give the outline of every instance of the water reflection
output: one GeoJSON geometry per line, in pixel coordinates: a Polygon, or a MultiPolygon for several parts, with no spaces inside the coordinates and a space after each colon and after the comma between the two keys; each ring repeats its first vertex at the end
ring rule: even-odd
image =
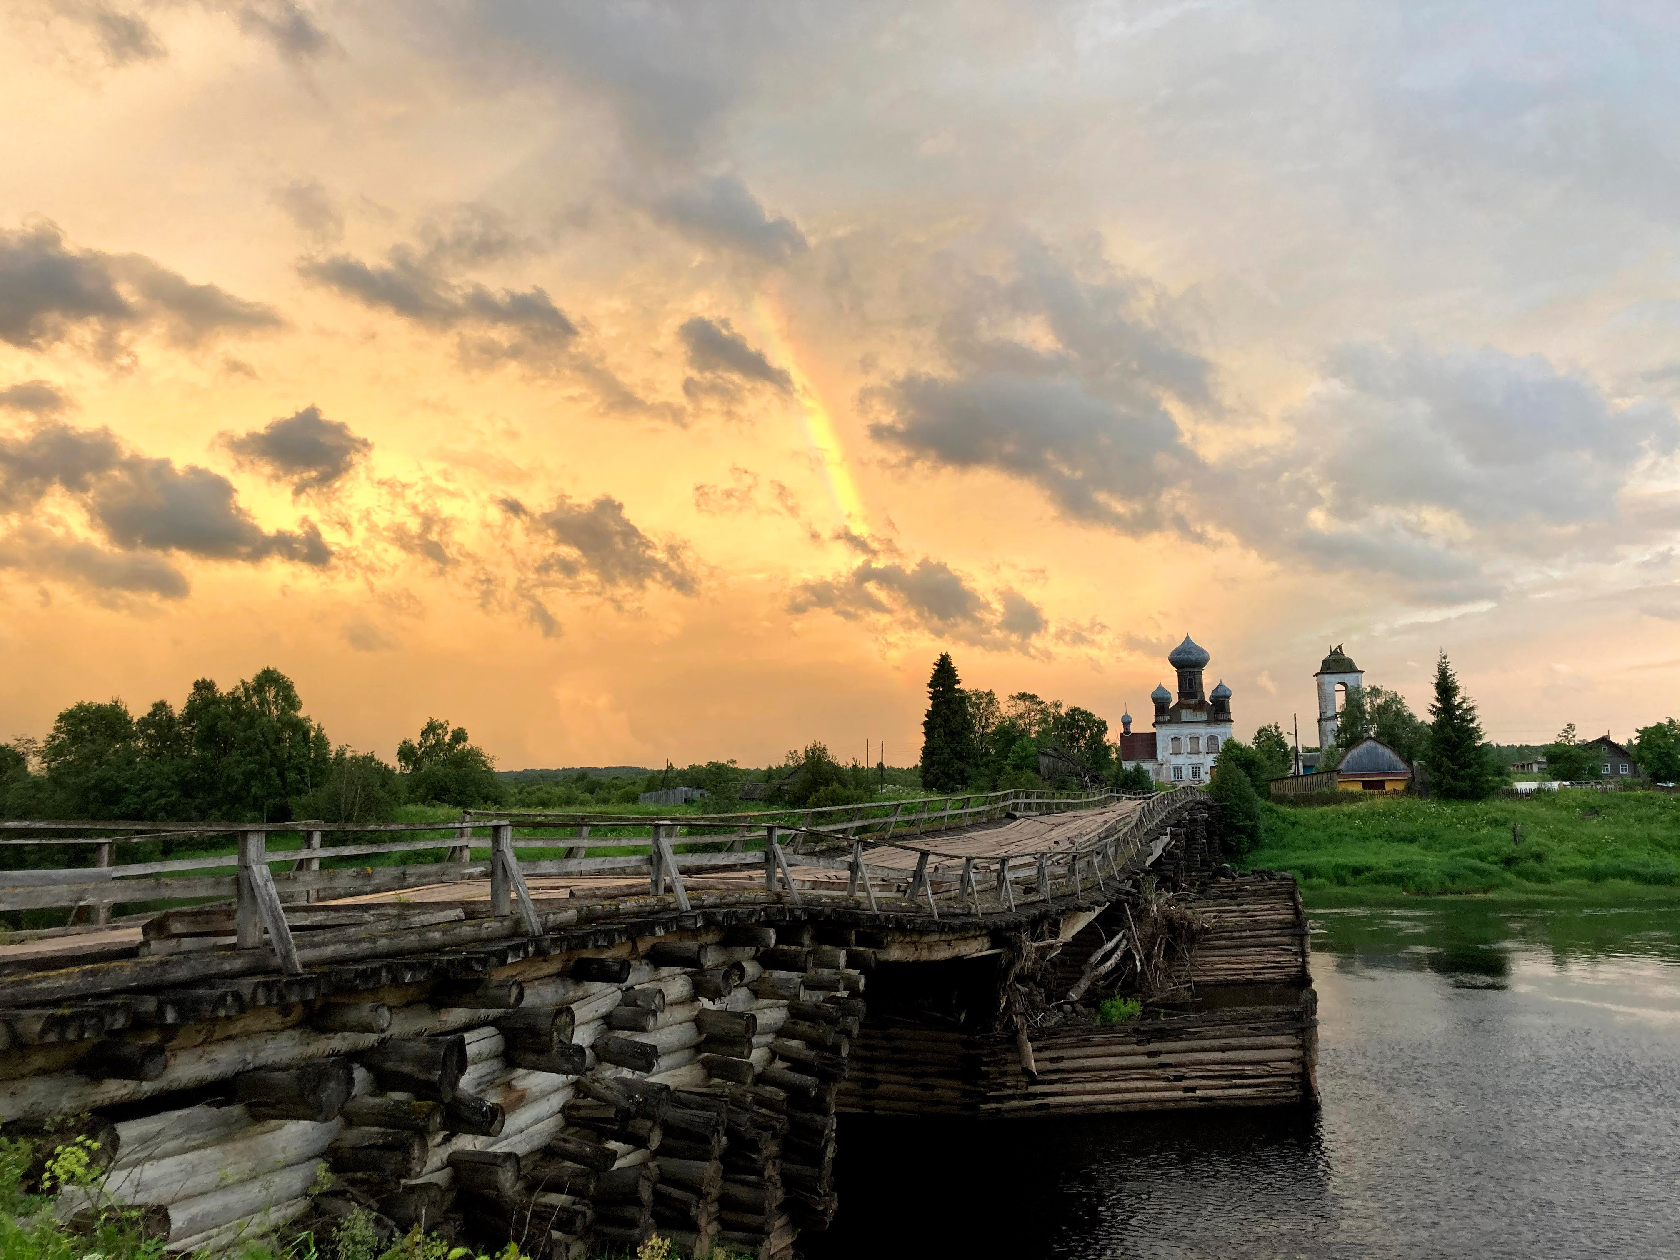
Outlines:
{"type": "Polygon", "coordinates": [[[842,1119],[838,1173],[842,1210],[831,1235],[801,1240],[809,1257],[958,1254],[1021,1257],[1475,1257],[1680,1256],[1680,914],[1669,910],[1505,910],[1469,903],[1402,911],[1339,911],[1314,914],[1314,972],[1321,994],[1320,1110],[966,1125],[842,1119]]]}

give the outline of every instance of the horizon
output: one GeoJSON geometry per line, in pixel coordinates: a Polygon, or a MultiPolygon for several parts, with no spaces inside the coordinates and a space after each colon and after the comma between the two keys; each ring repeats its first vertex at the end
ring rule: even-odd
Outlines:
{"type": "Polygon", "coordinates": [[[1451,19],[1375,2],[1301,8],[980,4],[881,14],[808,6],[412,9],[400,19],[333,0],[256,0],[227,8],[29,1],[0,18],[0,101],[10,108],[0,198],[0,599],[0,740],[39,736],[76,700],[181,701],[195,677],[228,685],[272,664],[336,741],[385,756],[433,714],[461,726],[502,765],[730,760],[760,767],[807,743],[914,765],[931,661],[950,649],[968,689],[1037,693],[1118,721],[1172,674],[1164,656],[1187,632],[1212,653],[1206,682],[1230,685],[1237,733],[1316,722],[1312,674],[1331,642],[1425,716],[1437,650],[1446,650],[1491,743],[1544,746],[1567,723],[1618,739],[1675,713],[1680,612],[1680,297],[1669,119],[1680,86],[1671,14],[1506,5],[1451,19]]]}

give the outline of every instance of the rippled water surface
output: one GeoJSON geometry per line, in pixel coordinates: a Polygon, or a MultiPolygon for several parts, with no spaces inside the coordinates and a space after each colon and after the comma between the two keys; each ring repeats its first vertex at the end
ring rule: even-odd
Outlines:
{"type": "Polygon", "coordinates": [[[1596,909],[1517,911],[1470,904],[1420,910],[1315,912],[1313,973],[1320,996],[1320,1110],[975,1125],[843,1117],[837,1172],[842,1209],[831,1233],[801,1238],[810,1260],[863,1256],[1160,1257],[1680,1257],[1680,912],[1596,909]]]}

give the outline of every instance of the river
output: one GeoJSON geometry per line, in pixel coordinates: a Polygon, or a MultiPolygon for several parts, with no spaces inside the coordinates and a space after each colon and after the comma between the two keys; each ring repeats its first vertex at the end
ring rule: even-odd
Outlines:
{"type": "Polygon", "coordinates": [[[976,1124],[842,1117],[838,1148],[839,1215],[828,1235],[802,1234],[800,1250],[812,1260],[873,1256],[1049,1258],[1172,1257],[1452,1257],[1680,1257],[1680,912],[1594,908],[1516,910],[1479,903],[1435,904],[1427,908],[1313,912],[1313,974],[1320,996],[1320,1108],[1310,1112],[1267,1111],[976,1124]]]}

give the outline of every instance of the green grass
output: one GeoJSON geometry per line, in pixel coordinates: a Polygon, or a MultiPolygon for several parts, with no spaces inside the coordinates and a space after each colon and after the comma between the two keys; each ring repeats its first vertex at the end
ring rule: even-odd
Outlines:
{"type": "Polygon", "coordinates": [[[1304,895],[1313,905],[1382,904],[1421,896],[1476,895],[1512,899],[1572,899],[1605,903],[1654,902],[1680,903],[1680,796],[1656,792],[1564,791],[1522,800],[1504,798],[1482,802],[1431,802],[1409,796],[1355,797],[1346,803],[1305,808],[1263,803],[1265,823],[1261,844],[1244,858],[1245,867],[1288,871],[1300,881],[1304,895]],[[1521,828],[1521,842],[1513,843],[1512,827],[1521,828]]]}

